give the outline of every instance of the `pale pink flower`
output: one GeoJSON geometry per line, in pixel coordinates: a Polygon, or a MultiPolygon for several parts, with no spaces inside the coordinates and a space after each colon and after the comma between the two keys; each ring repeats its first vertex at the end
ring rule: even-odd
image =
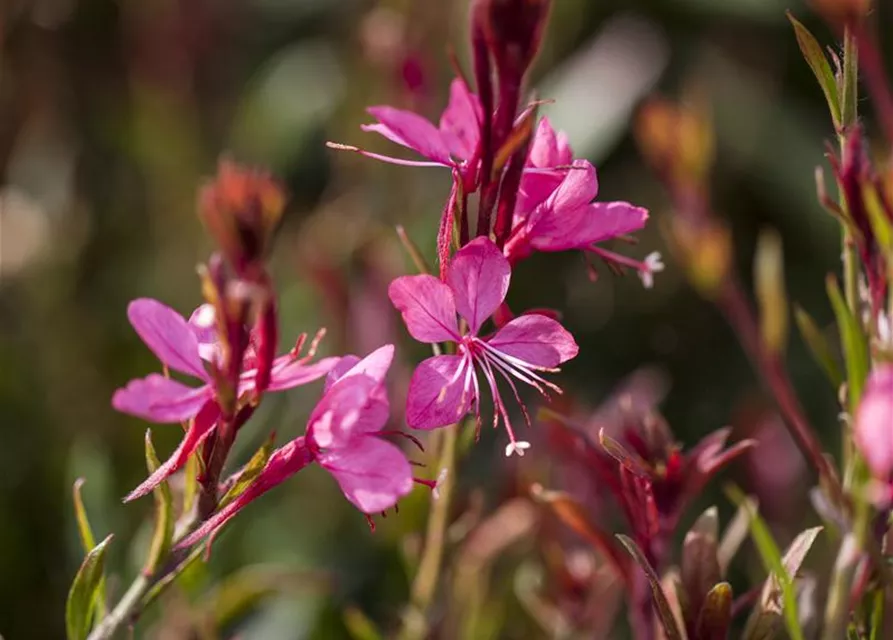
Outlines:
{"type": "Polygon", "coordinates": [[[874,368],[866,384],[856,415],[854,430],[856,444],[871,470],[876,477],[883,480],[888,479],[893,471],[893,364],[883,364],[874,368]]]}
{"type": "Polygon", "coordinates": [[[531,385],[546,396],[546,387],[560,393],[558,387],[544,379],[538,372],[554,372],[559,364],[577,356],[578,348],[572,336],[555,320],[539,314],[527,314],[516,317],[489,336],[478,336],[482,326],[506,298],[511,274],[510,264],[491,240],[480,236],[458,251],[446,271],[444,281],[429,275],[406,276],[395,279],[388,288],[391,301],[401,313],[411,335],[417,340],[427,343],[454,342],[457,346],[457,354],[436,356],[423,361],[416,369],[411,380],[407,402],[407,422],[413,428],[430,429],[455,423],[471,410],[480,418],[480,393],[479,370],[492,395],[494,405],[494,427],[502,419],[510,440],[505,452],[522,454],[530,443],[517,440],[511,426],[507,410],[497,387],[497,378],[502,376],[523,409],[514,380],[531,385]],[[457,316],[465,321],[461,329],[457,316]]]}
{"type": "Polygon", "coordinates": [[[297,438],[275,451],[262,471],[245,492],[224,507],[181,542],[179,546],[188,546],[217,531],[249,503],[299,471],[309,463],[316,462],[334,476],[346,498],[363,513],[372,514],[384,511],[394,506],[398,500],[410,492],[414,483],[411,466],[402,450],[381,438],[381,430],[388,420],[389,407],[384,378],[393,358],[393,345],[385,345],[361,360],[353,356],[346,356],[330,373],[322,397],[309,418],[305,435],[297,438]]]}
{"type": "MultiPolygon", "coordinates": [[[[151,374],[144,378],[133,380],[113,394],[112,405],[116,410],[157,423],[190,422],[182,441],[173,455],[125,499],[130,500],[144,495],[184,465],[189,456],[214,429],[219,417],[219,409],[216,401],[214,383],[208,367],[216,358],[219,348],[207,306],[199,307],[189,323],[173,309],[154,299],[136,299],[129,304],[127,313],[131,324],[143,341],[167,368],[198,379],[203,384],[193,387],[160,374],[151,374]]],[[[300,357],[296,350],[277,358],[273,363],[268,391],[281,391],[311,382],[325,376],[338,362],[339,358],[326,358],[308,365],[313,349],[307,356],[300,357]]],[[[245,360],[238,391],[239,395],[253,391],[256,373],[250,352],[245,360]]]]}

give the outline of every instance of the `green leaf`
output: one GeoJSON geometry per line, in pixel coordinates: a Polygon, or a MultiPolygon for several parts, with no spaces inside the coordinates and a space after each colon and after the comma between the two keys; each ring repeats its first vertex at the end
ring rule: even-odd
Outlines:
{"type": "MultiPolygon", "coordinates": [[[[82,496],[82,489],[85,479],[78,477],[73,486],[73,500],[79,535],[85,555],[96,547],[95,537],[87,515],[82,496]]],[[[104,617],[107,611],[105,591],[105,580],[103,576],[98,585],[94,604],[98,607],[99,617],[104,617]]]]}
{"type": "Polygon", "coordinates": [[[893,257],[893,223],[888,216],[875,185],[869,183],[862,186],[863,200],[873,234],[883,253],[887,254],[889,260],[893,257]]]}
{"type": "Polygon", "coordinates": [[[677,625],[672,608],[662,587],[660,579],[656,572],[635,541],[625,535],[617,534],[617,538],[624,546],[636,562],[644,571],[648,580],[652,593],[654,605],[664,630],[667,640],[682,640],[683,636],[677,625]]]}
{"type": "MultiPolygon", "coordinates": [[[[143,568],[144,575],[150,576],[154,574],[170,550],[174,533],[173,501],[170,488],[166,480],[157,486],[153,491],[155,503],[155,524],[148,555],[143,568]]],[[[158,458],[151,439],[151,431],[147,430],[145,436],[145,454],[147,467],[150,475],[161,465],[158,458]]]]}
{"type": "Polygon", "coordinates": [[[839,128],[842,123],[841,108],[836,78],[823,49],[816,39],[804,25],[794,18],[791,13],[787,11],[787,16],[794,29],[797,42],[803,56],[816,78],[824,94],[829,107],[835,128],[839,128]]]}
{"type": "Polygon", "coordinates": [[[72,583],[66,604],[66,628],[68,640],[85,640],[91,628],[91,621],[98,590],[104,575],[104,565],[106,549],[114,535],[109,535],[87,554],[72,583]]]}
{"type": "Polygon", "coordinates": [[[383,640],[383,637],[376,627],[373,621],[364,613],[356,607],[348,607],[343,613],[344,622],[349,634],[353,640],[383,640]]]}
{"type": "Polygon", "coordinates": [[[252,457],[239,473],[237,479],[225,494],[221,500],[218,509],[221,509],[243,493],[254,481],[264,469],[274,449],[275,441],[275,433],[271,433],[263,445],[254,453],[252,457]]]}
{"type": "Polygon", "coordinates": [[[868,373],[869,366],[868,343],[860,322],[852,316],[844,299],[837,282],[833,276],[829,276],[827,282],[827,290],[837,321],[844,352],[847,375],[847,384],[849,395],[849,406],[851,415],[855,415],[868,373]]]}
{"type": "Polygon", "coordinates": [[[760,234],[754,265],[756,297],[759,304],[762,340],[770,352],[777,354],[783,352],[786,344],[788,332],[788,311],[787,298],[785,293],[783,257],[781,238],[776,231],[765,231],[760,234]]]}
{"type": "MultiPolygon", "coordinates": [[[[752,511],[750,519],[751,535],[765,567],[770,574],[764,586],[759,603],[748,622],[743,637],[751,640],[773,637],[776,622],[782,614],[789,636],[794,640],[803,640],[803,634],[799,624],[796,595],[792,575],[798,571],[806,554],[822,528],[818,527],[803,532],[794,540],[783,558],[766,524],[758,514],[752,511]]],[[[725,489],[731,501],[741,507],[747,506],[747,498],[737,487],[730,486],[725,489]]]]}
{"type": "Polygon", "coordinates": [[[195,505],[200,489],[198,479],[201,465],[201,461],[197,451],[188,457],[184,470],[183,508],[182,509],[183,513],[190,513],[195,505]]]}
{"type": "Polygon", "coordinates": [[[810,315],[799,306],[795,306],[794,311],[795,320],[802,338],[807,345],[813,357],[822,368],[835,388],[839,388],[843,381],[842,375],[832,349],[824,335],[810,315]]]}

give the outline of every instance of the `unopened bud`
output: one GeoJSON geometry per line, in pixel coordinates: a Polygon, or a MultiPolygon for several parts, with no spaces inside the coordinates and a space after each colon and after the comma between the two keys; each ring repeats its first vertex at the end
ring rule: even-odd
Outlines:
{"type": "Polygon", "coordinates": [[[708,298],[714,296],[729,273],[733,252],[731,234],[727,227],[714,219],[691,222],[680,216],[673,216],[670,227],[673,249],[677,253],[681,263],[685,265],[688,277],[694,287],[708,298]]]}
{"type": "Polygon", "coordinates": [[[211,235],[237,274],[243,276],[266,257],[273,234],[281,218],[285,203],[285,193],[281,186],[266,174],[240,166],[224,158],[219,164],[217,177],[201,189],[199,196],[199,214],[211,235]]]}
{"type": "Polygon", "coordinates": [[[698,101],[692,106],[677,105],[661,98],[653,98],[644,104],[637,117],[635,133],[640,149],[647,160],[656,170],[669,179],[697,184],[701,183],[712,165],[714,150],[714,136],[706,106],[698,101]]]}
{"type": "Polygon", "coordinates": [[[882,364],[874,369],[868,380],[856,414],[854,433],[857,446],[872,472],[879,479],[886,480],[893,471],[893,364],[882,364]]]}
{"type": "Polygon", "coordinates": [[[475,19],[484,21],[481,27],[500,75],[507,74],[516,76],[520,79],[525,73],[539,49],[549,9],[550,0],[479,0],[478,5],[481,9],[474,12],[475,19]]]}

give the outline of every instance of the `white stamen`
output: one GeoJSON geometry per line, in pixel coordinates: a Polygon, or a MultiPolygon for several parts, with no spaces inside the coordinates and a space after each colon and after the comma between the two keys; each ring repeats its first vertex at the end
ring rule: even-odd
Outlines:
{"type": "Polygon", "coordinates": [[[520,457],[524,456],[525,451],[531,447],[530,443],[526,441],[514,441],[506,445],[505,452],[506,457],[511,457],[512,454],[515,453],[520,457]]]}
{"type": "Polygon", "coordinates": [[[645,289],[652,289],[654,282],[654,274],[663,271],[665,266],[662,260],[662,255],[658,252],[653,252],[644,258],[643,267],[638,273],[645,289]]]}

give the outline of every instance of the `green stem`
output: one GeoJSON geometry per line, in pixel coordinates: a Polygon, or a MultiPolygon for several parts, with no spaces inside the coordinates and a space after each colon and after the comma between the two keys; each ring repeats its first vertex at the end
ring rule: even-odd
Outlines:
{"type": "Polygon", "coordinates": [[[151,578],[140,573],[116,605],[94,630],[88,635],[88,640],[107,640],[113,637],[122,625],[129,624],[141,610],[140,603],[143,597],[148,591],[152,584],[151,578]]]}
{"type": "Polygon", "coordinates": [[[450,505],[455,482],[456,446],[460,424],[455,424],[443,429],[440,434],[440,452],[437,472],[446,469],[448,473],[438,487],[439,496],[432,501],[427,527],[425,543],[417,574],[412,586],[410,608],[405,618],[403,627],[399,636],[400,640],[421,640],[428,637],[428,614],[435,592],[443,562],[444,550],[450,505]]]}

